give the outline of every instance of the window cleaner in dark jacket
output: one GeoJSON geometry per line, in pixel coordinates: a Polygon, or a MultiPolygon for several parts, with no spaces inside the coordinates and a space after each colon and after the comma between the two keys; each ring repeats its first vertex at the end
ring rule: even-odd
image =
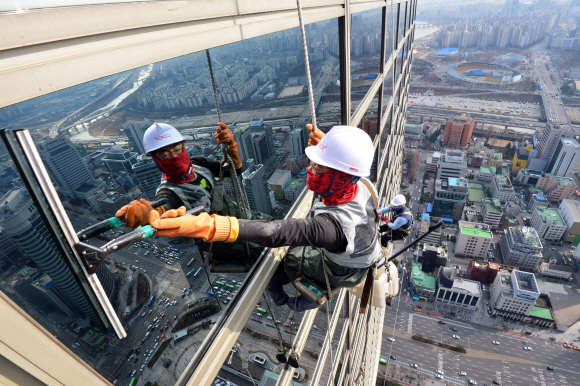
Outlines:
{"type": "Polygon", "coordinates": [[[393,241],[405,239],[411,232],[413,224],[413,219],[412,214],[409,209],[405,206],[406,200],[404,195],[399,194],[394,197],[388,207],[379,209],[378,211],[381,218],[386,224],[380,226],[379,231],[384,234],[381,237],[381,244],[386,248],[389,241],[393,241]],[[390,220],[383,215],[390,212],[394,212],[393,221],[390,220]]]}
{"type": "Polygon", "coordinates": [[[346,126],[335,126],[325,135],[317,131],[311,132],[306,154],[311,161],[307,171],[307,187],[322,196],[322,202],[314,205],[314,217],[307,219],[290,219],[275,221],[253,221],[203,213],[197,216],[185,215],[185,208],[168,211],[161,216],[155,211],[151,211],[150,224],[159,230],[156,234],[170,237],[185,236],[203,239],[207,241],[248,241],[267,247],[292,246],[267,287],[277,305],[287,304],[293,310],[296,300],[296,312],[315,308],[319,305],[301,294],[298,299],[290,298],[282,287],[295,279],[304,247],[304,259],[302,271],[306,276],[320,283],[325,283],[322,261],[324,259],[330,284],[334,287],[353,287],[360,283],[365,277],[369,268],[381,258],[382,249],[378,240],[377,212],[375,207],[376,191],[370,182],[359,180],[369,175],[373,160],[374,148],[369,135],[357,128],[346,126]]]}

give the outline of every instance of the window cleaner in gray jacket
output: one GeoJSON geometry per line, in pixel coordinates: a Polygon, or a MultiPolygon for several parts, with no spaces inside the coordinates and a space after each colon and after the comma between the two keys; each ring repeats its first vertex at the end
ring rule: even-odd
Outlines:
{"type": "Polygon", "coordinates": [[[404,239],[410,234],[413,224],[413,219],[412,214],[406,206],[406,200],[404,195],[400,194],[394,197],[388,207],[379,209],[378,212],[385,224],[380,226],[379,231],[384,234],[381,237],[381,244],[386,248],[389,241],[394,241],[404,239]],[[389,212],[394,212],[393,222],[384,216],[384,215],[389,212]]]}
{"type": "Polygon", "coordinates": [[[171,237],[185,236],[203,239],[208,242],[221,241],[248,241],[267,247],[292,246],[267,287],[276,305],[286,304],[293,310],[296,300],[296,311],[300,312],[318,307],[317,303],[300,294],[297,299],[289,298],[282,286],[296,279],[304,246],[303,274],[316,282],[325,283],[322,258],[325,263],[330,285],[334,287],[352,287],[360,283],[366,276],[368,269],[381,258],[382,249],[378,239],[377,213],[375,204],[377,192],[369,181],[360,179],[369,176],[375,149],[368,134],[355,127],[335,126],[325,136],[318,130],[311,133],[306,154],[311,161],[307,169],[307,188],[322,196],[322,202],[313,205],[314,217],[307,219],[289,219],[274,221],[243,220],[231,217],[203,213],[197,216],[185,215],[185,208],[168,211],[161,215],[155,211],[150,212],[150,224],[158,230],[155,234],[171,237]]]}

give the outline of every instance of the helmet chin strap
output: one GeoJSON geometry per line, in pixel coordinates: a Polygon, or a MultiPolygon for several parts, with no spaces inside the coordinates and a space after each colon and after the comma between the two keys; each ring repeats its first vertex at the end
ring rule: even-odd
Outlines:
{"type": "MultiPolygon", "coordinates": [[[[329,188],[325,193],[323,193],[319,194],[323,197],[326,197],[332,194],[338,192],[331,189],[338,171],[335,168],[334,172],[329,188]]],[[[353,176],[352,175],[350,184],[341,189],[342,190],[346,189],[348,186],[356,184],[360,179],[362,177],[353,176]]]]}

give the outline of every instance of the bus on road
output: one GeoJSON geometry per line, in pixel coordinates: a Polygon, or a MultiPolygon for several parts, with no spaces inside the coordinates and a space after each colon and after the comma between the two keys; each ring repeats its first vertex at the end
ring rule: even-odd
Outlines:
{"type": "Polygon", "coordinates": [[[195,273],[196,269],[194,267],[194,269],[187,273],[186,276],[187,277],[189,277],[195,273]]]}
{"type": "Polygon", "coordinates": [[[136,379],[134,376],[131,380],[130,384],[128,385],[130,386],[134,386],[136,379]]]}
{"type": "Polygon", "coordinates": [[[151,307],[155,299],[155,295],[151,296],[149,300],[147,305],[150,307],[151,307]]]}
{"type": "Polygon", "coordinates": [[[216,283],[215,281],[216,285],[223,286],[225,285],[225,283],[221,281],[216,281],[216,283]]]}
{"type": "Polygon", "coordinates": [[[189,266],[194,262],[195,258],[192,258],[187,264],[187,266],[189,266]]]}
{"type": "Polygon", "coordinates": [[[256,310],[257,311],[262,313],[265,314],[267,313],[267,310],[263,308],[259,307],[257,307],[256,310]]]}
{"type": "Polygon", "coordinates": [[[235,289],[235,286],[231,284],[227,283],[225,285],[226,288],[235,289]]]}
{"type": "Polygon", "coordinates": [[[200,268],[196,271],[198,272],[195,272],[193,276],[196,277],[198,276],[202,269],[202,267],[198,267],[200,268]]]}

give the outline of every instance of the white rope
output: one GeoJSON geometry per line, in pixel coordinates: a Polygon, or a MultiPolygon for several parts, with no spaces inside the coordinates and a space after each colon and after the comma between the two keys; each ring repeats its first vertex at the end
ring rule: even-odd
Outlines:
{"type": "Polygon", "coordinates": [[[307,79],[308,90],[310,106],[311,114],[311,119],[313,126],[316,131],[317,128],[316,121],[314,100],[312,83],[309,64],[308,51],[304,26],[302,10],[300,0],[297,0],[297,6],[298,12],[302,43],[304,59],[307,79]]]}

